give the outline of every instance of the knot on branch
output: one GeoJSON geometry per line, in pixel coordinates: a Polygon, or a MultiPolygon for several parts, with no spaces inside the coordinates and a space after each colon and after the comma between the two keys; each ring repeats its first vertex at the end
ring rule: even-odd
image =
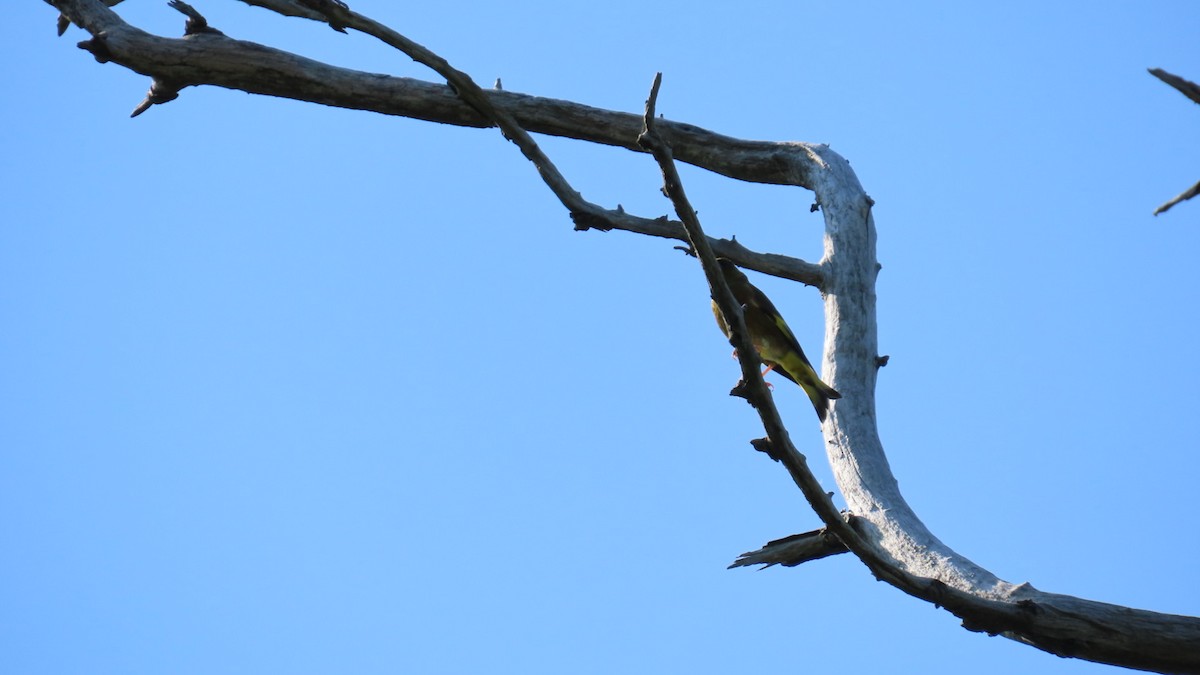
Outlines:
{"type": "Polygon", "coordinates": [[[754,404],[752,398],[751,389],[748,383],[744,379],[740,379],[730,391],[729,395],[733,397],[738,397],[744,399],[753,406],[754,404]]]}
{"type": "Polygon", "coordinates": [[[106,63],[112,60],[112,56],[107,44],[107,34],[104,32],[99,32],[90,39],[77,43],[78,48],[85,50],[92,54],[98,63],[106,63]]]}
{"type": "MultiPolygon", "coordinates": [[[[770,383],[763,380],[763,389],[761,390],[743,378],[739,380],[729,392],[729,396],[740,398],[744,399],[751,407],[757,410],[764,409],[765,402],[763,397],[768,396],[773,387],[770,383]]],[[[772,458],[778,460],[775,456],[768,452],[767,454],[772,456],[772,458]]],[[[759,439],[759,441],[765,441],[768,439],[759,439]]],[[[755,447],[761,451],[767,452],[757,447],[755,447]]]]}
{"type": "Polygon", "coordinates": [[[780,452],[770,440],[771,439],[765,437],[751,440],[750,443],[754,449],[765,454],[776,462],[780,462],[784,456],[784,453],[780,452]]]}
{"type": "Polygon", "coordinates": [[[614,228],[605,217],[582,211],[571,211],[570,217],[574,224],[574,230],[579,232],[595,229],[601,231],[609,231],[614,228]]]}

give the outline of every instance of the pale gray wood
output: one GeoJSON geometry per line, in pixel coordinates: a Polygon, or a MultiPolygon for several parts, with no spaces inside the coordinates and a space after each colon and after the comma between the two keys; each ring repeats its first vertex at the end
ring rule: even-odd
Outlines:
{"type": "MultiPolygon", "coordinates": [[[[826,146],[795,142],[769,142],[734,139],[686,124],[661,120],[656,124],[677,159],[740,180],[806,187],[815,193],[826,221],[825,254],[818,264],[767,254],[754,254],[731,242],[712,241],[715,251],[761,271],[819,286],[824,296],[827,323],[822,378],[841,392],[823,429],[828,458],[853,518],[848,529],[830,503],[814,500],[814,507],[880,579],[957,614],[968,629],[1001,634],[1056,654],[1160,672],[1200,672],[1200,619],[1151,612],[1039,591],[1030,585],[1006,582],[945,545],[930,532],[907,504],[889,467],[875,423],[875,385],[878,366],[875,281],[878,270],[872,204],[846,160],[826,146]]],[[[147,110],[191,86],[208,85],[463,126],[490,125],[445,85],[337,68],[282,51],[212,33],[199,33],[178,39],[155,36],[128,25],[100,0],[55,0],[51,3],[94,37],[80,44],[102,61],[111,61],[153,78],[147,110]]],[[[591,108],[571,102],[491,90],[487,98],[527,130],[639,150],[640,115],[591,108]]],[[[637,218],[615,209],[617,225],[635,232],[683,239],[678,222],[637,218]]]]}

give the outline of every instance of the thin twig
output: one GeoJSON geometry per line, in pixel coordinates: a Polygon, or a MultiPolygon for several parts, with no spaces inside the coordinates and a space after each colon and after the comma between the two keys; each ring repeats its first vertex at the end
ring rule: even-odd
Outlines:
{"type": "MultiPolygon", "coordinates": [[[[445,79],[462,100],[500,128],[506,138],[516,144],[526,158],[532,162],[546,184],[577,222],[582,221],[584,228],[612,229],[608,222],[615,213],[585,200],[570,184],[524,128],[506,111],[495,106],[487,93],[467,74],[452,67],[446,59],[379,22],[348,9],[341,3],[335,3],[328,13],[335,28],[351,28],[376,38],[409,56],[415,61],[428,67],[445,79]]],[[[315,0],[303,0],[302,4],[314,9],[315,0]]],[[[321,0],[328,5],[332,0],[321,0]]]]}
{"type": "MultiPolygon", "coordinates": [[[[1186,79],[1157,68],[1153,68],[1148,71],[1159,79],[1180,92],[1194,102],[1200,104],[1200,86],[1186,79]]],[[[1177,204],[1190,199],[1200,194],[1200,181],[1193,186],[1156,208],[1152,215],[1158,215],[1165,212],[1177,204]]]]}
{"type": "Polygon", "coordinates": [[[807,466],[806,458],[795,448],[759,370],[760,360],[747,330],[741,309],[726,282],[696,214],[686,195],[669,146],[657,132],[655,124],[656,101],[661,84],[661,73],[657,73],[653,83],[644,113],[644,130],[637,141],[656,158],[664,179],[664,193],[671,200],[688,236],[689,241],[700,260],[714,298],[732,330],[731,342],[737,350],[749,400],[758,412],[770,445],[770,455],[782,463],[827,528],[879,576],[891,576],[891,571],[873,548],[848,524],[807,466]]]}
{"type": "MultiPolygon", "coordinates": [[[[544,181],[559,200],[568,210],[579,231],[594,228],[603,230],[618,229],[656,236],[684,239],[681,223],[664,218],[648,219],[626,214],[622,208],[608,209],[586,200],[570,184],[522,125],[508,111],[496,106],[493,100],[494,92],[486,92],[466,74],[452,67],[445,59],[387,26],[347,8],[341,2],[329,12],[336,15],[336,28],[350,28],[371,36],[400,51],[442,76],[463,101],[501,129],[506,138],[515,143],[536,168],[544,181]]],[[[757,271],[798,281],[811,286],[819,286],[822,279],[820,266],[790,257],[756,253],[745,248],[735,240],[710,240],[710,244],[719,250],[721,255],[757,271]]],[[[241,0],[248,4],[260,6],[287,14],[322,20],[330,20],[312,9],[314,0],[241,0]]]]}
{"type": "MultiPolygon", "coordinates": [[[[164,83],[160,91],[207,84],[252,93],[458,125],[480,127],[496,124],[459,99],[449,86],[402,77],[386,77],[336,67],[248,41],[212,36],[201,49],[187,40],[160,38],[132,27],[99,0],[47,0],[76,20],[94,37],[78,44],[102,63],[111,61],[164,83]],[[121,36],[110,50],[106,37],[110,35],[121,36]]],[[[808,143],[740,140],[692,125],[662,119],[660,132],[674,143],[677,159],[734,179],[758,183],[809,186],[814,168],[823,164],[808,143]]],[[[504,110],[527,131],[588,141],[642,152],[635,142],[641,127],[641,116],[514,92],[492,90],[485,92],[494,107],[504,110]]],[[[821,266],[790,256],[755,252],[732,240],[709,240],[719,254],[748,269],[814,286],[822,284],[821,266]]],[[[647,218],[593,205],[596,214],[573,213],[577,229],[610,227],[634,233],[687,241],[681,223],[665,218],[647,218]]],[[[286,15],[325,21],[323,15],[292,0],[242,0],[286,15]]],[[[362,17],[352,14],[357,29],[362,17]]]]}

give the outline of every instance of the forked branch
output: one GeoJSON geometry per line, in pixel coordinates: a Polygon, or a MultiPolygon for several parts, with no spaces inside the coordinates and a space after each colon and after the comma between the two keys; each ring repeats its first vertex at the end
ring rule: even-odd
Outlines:
{"type": "Polygon", "coordinates": [[[210,31],[173,39],[151,35],[128,25],[100,0],[54,0],[50,3],[93,36],[81,45],[100,60],[115,62],[164,84],[157,104],[193,85],[207,85],[465,126],[498,126],[522,148],[582,229],[599,226],[688,241],[700,257],[726,316],[740,315],[713,264],[713,255],[727,256],[741,265],[820,287],[825,301],[826,335],[822,378],[842,393],[823,428],[827,454],[852,517],[838,513],[806,468],[771,404],[755,365],[742,366],[765,426],[772,456],[780,458],[830,531],[880,578],[910,594],[942,606],[962,618],[965,628],[1007,636],[1056,654],[1148,670],[1200,673],[1200,619],[1132,609],[1039,591],[1027,584],[1009,584],[950,549],[929,532],[900,495],[875,428],[874,391],[878,366],[875,283],[878,270],[871,203],[846,161],[825,145],[744,141],[653,116],[653,105],[641,116],[496,90],[483,91],[439,58],[334,0],[243,0],[292,15],[323,21],[340,30],[360,30],[419,56],[453,86],[346,70],[210,31]],[[814,192],[825,221],[825,253],[819,264],[746,251],[734,242],[706,238],[672,171],[676,159],[742,180],[804,187],[814,192]],[[681,221],[638,217],[583,202],[527,136],[530,132],[563,136],[643,151],[638,137],[657,157],[681,221]]]}
{"type": "MultiPolygon", "coordinates": [[[[1153,68],[1148,71],[1159,79],[1177,90],[1195,103],[1200,104],[1200,86],[1186,79],[1157,68],[1153,68]]],[[[1173,198],[1156,208],[1153,214],[1157,216],[1179,203],[1190,199],[1200,194],[1200,181],[1173,198]]]]}

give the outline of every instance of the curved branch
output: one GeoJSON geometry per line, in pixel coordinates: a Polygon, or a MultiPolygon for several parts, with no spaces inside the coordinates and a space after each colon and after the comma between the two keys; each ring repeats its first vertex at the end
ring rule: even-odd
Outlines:
{"type": "Polygon", "coordinates": [[[858,529],[897,574],[900,589],[939,605],[963,619],[965,628],[1006,636],[1055,654],[1140,669],[1167,672],[1200,672],[1200,619],[1134,609],[1036,590],[1029,584],[1014,585],[1001,579],[945,545],[920,520],[902,496],[882,448],[875,422],[875,388],[878,366],[875,281],[879,267],[876,257],[876,233],[869,200],[848,162],[828,148],[820,148],[821,172],[804,169],[804,175],[817,178],[811,186],[822,205],[826,226],[824,261],[826,326],[823,379],[844,395],[834,402],[824,435],[835,478],[858,529]]]}
{"type": "MultiPolygon", "coordinates": [[[[826,146],[737,140],[685,124],[656,119],[654,125],[675,158],[740,180],[807,187],[815,192],[826,223],[825,254],[819,265],[762,255],[748,262],[734,242],[711,241],[716,251],[752,268],[821,286],[826,310],[825,380],[842,392],[823,431],[835,476],[854,518],[836,513],[824,493],[811,494],[813,483],[802,462],[789,462],[789,469],[829,528],[880,577],[903,591],[941,606],[961,617],[966,628],[1007,636],[1059,655],[1164,672],[1200,672],[1200,619],[1138,610],[1038,591],[1027,584],[1009,584],[944,545],[928,530],[902,498],[884,454],[875,424],[874,395],[877,366],[875,229],[869,199],[846,161],[826,146]]],[[[201,84],[465,126],[490,126],[488,121],[446,86],[338,68],[274,49],[212,33],[200,33],[180,39],[159,38],[127,25],[99,0],[55,0],[51,3],[94,37],[81,45],[103,62],[111,60],[154,79],[172,92],[201,84]]],[[[569,137],[636,150],[642,117],[502,91],[488,91],[488,101],[528,131],[569,137]]],[[[628,229],[685,240],[681,227],[664,219],[631,219],[628,229]]],[[[772,442],[786,441],[785,429],[772,442]]]]}

